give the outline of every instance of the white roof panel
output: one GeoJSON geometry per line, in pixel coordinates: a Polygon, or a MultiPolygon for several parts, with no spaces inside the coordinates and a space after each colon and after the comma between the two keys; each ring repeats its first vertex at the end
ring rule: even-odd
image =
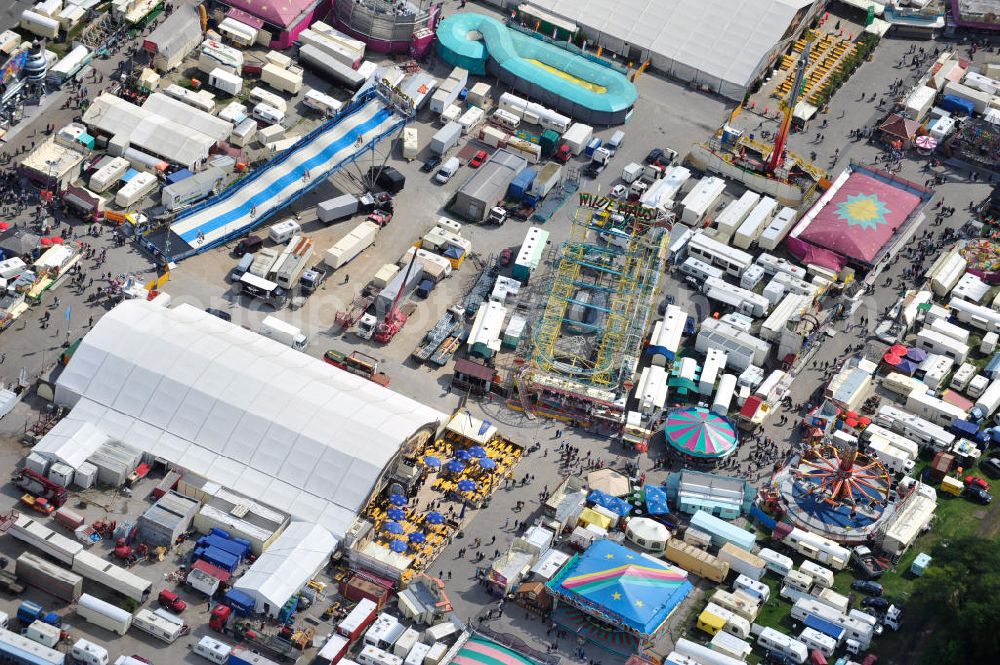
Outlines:
{"type": "Polygon", "coordinates": [[[56,385],[62,403],[80,404],[71,414],[89,420],[109,437],[119,439],[226,486],[234,487],[251,498],[290,512],[296,519],[321,520],[340,538],[378,480],[405,440],[425,427],[439,428],[446,418],[444,414],[252,332],[241,329],[185,304],[169,310],[142,300],[120,303],[86,336],[56,385]]]}
{"type": "Polygon", "coordinates": [[[530,4],[576,22],[594,32],[600,32],[627,43],[650,51],[659,57],[677,62],[721,80],[743,86],[749,83],[760,62],[781,39],[794,21],[799,10],[812,4],[813,0],[676,0],[667,3],[661,0],[528,0],[530,4]]]}

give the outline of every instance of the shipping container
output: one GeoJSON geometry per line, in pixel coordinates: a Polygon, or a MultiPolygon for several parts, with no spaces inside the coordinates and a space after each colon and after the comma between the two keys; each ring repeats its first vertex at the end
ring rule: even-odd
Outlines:
{"type": "Polygon", "coordinates": [[[122,208],[129,208],[153,191],[158,186],[158,180],[156,176],[150,173],[144,172],[138,172],[116,193],[115,200],[116,205],[122,208]]]}
{"type": "Polygon", "coordinates": [[[39,620],[30,623],[22,632],[22,636],[26,637],[34,642],[50,648],[56,648],[59,643],[62,632],[61,628],[52,625],[39,620]]]}
{"type": "Polygon", "coordinates": [[[374,620],[377,613],[377,606],[375,602],[366,598],[362,598],[341,622],[337,626],[337,632],[341,635],[350,639],[352,642],[360,636],[374,620]]]}
{"type": "Polygon", "coordinates": [[[720,549],[718,556],[721,561],[727,562],[732,570],[753,580],[759,580],[763,577],[766,566],[766,562],[759,557],[727,541],[720,549]]]}
{"type": "Polygon", "coordinates": [[[364,221],[358,224],[355,228],[326,251],[323,261],[334,270],[345,265],[374,243],[380,228],[375,222],[364,221]]]}
{"type": "Polygon", "coordinates": [[[430,149],[433,154],[443,155],[449,150],[457,144],[463,133],[462,126],[457,122],[450,122],[435,133],[430,142],[430,149]]]}
{"type": "Polygon", "coordinates": [[[365,83],[368,77],[362,68],[355,69],[339,60],[325,51],[311,44],[305,44],[299,50],[299,61],[304,65],[309,66],[322,75],[344,85],[352,90],[357,90],[365,83]]]}
{"type": "Polygon", "coordinates": [[[560,182],[562,175],[562,165],[550,162],[544,165],[532,182],[528,192],[529,195],[539,198],[543,198],[560,182]]]}
{"type": "Polygon", "coordinates": [[[328,223],[351,216],[357,212],[359,207],[359,200],[354,196],[347,193],[319,203],[316,207],[316,213],[318,218],[321,222],[328,223]]]}
{"type": "Polygon", "coordinates": [[[82,619],[116,633],[121,636],[125,635],[132,623],[132,615],[127,611],[88,594],[83,594],[78,601],[76,612],[82,619]]]}
{"type": "Polygon", "coordinates": [[[141,603],[148,599],[152,586],[151,582],[89,552],[81,551],[75,557],[72,564],[72,570],[86,579],[104,586],[126,597],[141,603]]]}
{"type": "Polygon", "coordinates": [[[692,545],[677,539],[670,539],[667,543],[664,555],[666,559],[695,575],[719,583],[725,580],[731,567],[728,563],[692,545]]]}
{"type": "Polygon", "coordinates": [[[85,523],[85,519],[79,514],[64,506],[55,512],[53,516],[54,520],[62,526],[72,531],[74,531],[85,523]]]}
{"type": "Polygon", "coordinates": [[[272,63],[268,63],[262,67],[260,78],[261,81],[282,92],[292,95],[296,95],[301,91],[303,84],[302,68],[296,67],[289,69],[284,69],[279,66],[272,63]]]}
{"type": "Polygon", "coordinates": [[[61,599],[71,602],[76,601],[82,595],[83,578],[79,575],[26,551],[18,557],[16,561],[15,571],[17,578],[25,583],[35,587],[61,599]]]}
{"type": "Polygon", "coordinates": [[[789,207],[783,207],[771,220],[761,233],[757,239],[758,246],[762,249],[768,251],[776,249],[790,231],[797,221],[797,213],[796,209],[789,207]]]}
{"type": "Polygon", "coordinates": [[[229,95],[236,96],[241,93],[243,85],[243,79],[229,71],[218,66],[209,73],[208,81],[208,85],[221,91],[229,95]]]}
{"type": "Polygon", "coordinates": [[[517,201],[521,201],[533,185],[535,180],[538,175],[538,171],[529,168],[523,170],[518,174],[514,178],[508,187],[507,194],[508,197],[517,201]]]}

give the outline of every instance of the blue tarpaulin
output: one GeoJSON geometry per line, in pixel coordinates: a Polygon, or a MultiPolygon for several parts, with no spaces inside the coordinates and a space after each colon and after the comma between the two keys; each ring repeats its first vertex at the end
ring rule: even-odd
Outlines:
{"type": "Polygon", "coordinates": [[[661,515],[670,513],[668,506],[666,494],[662,487],[651,485],[644,486],[646,507],[647,511],[650,515],[661,515]]]}
{"type": "Polygon", "coordinates": [[[588,501],[594,504],[605,508],[620,516],[626,516],[632,511],[632,507],[626,500],[613,496],[609,495],[599,490],[593,490],[588,497],[588,501]]]}

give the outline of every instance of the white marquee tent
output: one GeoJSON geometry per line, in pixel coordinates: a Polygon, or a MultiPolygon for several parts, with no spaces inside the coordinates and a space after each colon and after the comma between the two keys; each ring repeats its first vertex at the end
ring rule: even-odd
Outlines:
{"type": "Polygon", "coordinates": [[[54,462],[65,464],[76,470],[105,443],[109,440],[106,434],[89,422],[73,418],[63,418],[50,431],[45,434],[33,448],[32,452],[37,453],[54,462]]]}
{"type": "Polygon", "coordinates": [[[337,541],[329,531],[317,525],[304,522],[293,522],[250,567],[233,587],[253,597],[256,602],[256,610],[276,617],[284,604],[323,568],[337,545],[337,541]]]}
{"type": "Polygon", "coordinates": [[[447,419],[443,413],[186,304],[168,309],[143,300],[130,300],[115,307],[87,334],[57,382],[56,402],[74,407],[68,417],[90,423],[109,436],[303,520],[317,522],[341,539],[403,443],[423,431],[432,435],[447,419]]]}
{"type": "Polygon", "coordinates": [[[758,77],[776,45],[798,31],[789,29],[802,23],[800,11],[814,4],[813,0],[636,0],[528,0],[528,4],[580,24],[588,36],[594,36],[598,43],[618,53],[640,49],[638,60],[651,59],[653,68],[680,79],[706,85],[728,98],[741,99],[750,83],[758,77]]]}

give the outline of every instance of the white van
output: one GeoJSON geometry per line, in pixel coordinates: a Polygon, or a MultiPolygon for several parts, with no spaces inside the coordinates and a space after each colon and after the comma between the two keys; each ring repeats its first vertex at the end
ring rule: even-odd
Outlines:
{"type": "Polygon", "coordinates": [[[85,665],[108,665],[109,661],[109,655],[107,650],[103,647],[85,639],[79,639],[73,646],[70,653],[72,659],[74,663],[81,663],[85,665]]]}
{"type": "Polygon", "coordinates": [[[230,655],[231,647],[206,635],[198,643],[194,645],[192,649],[194,653],[218,665],[224,665],[227,661],[230,655]]]}
{"type": "Polygon", "coordinates": [[[264,103],[259,103],[253,108],[252,117],[257,120],[270,124],[280,124],[284,118],[284,113],[277,109],[264,103]]]}
{"type": "Polygon", "coordinates": [[[286,219],[269,227],[268,235],[271,241],[278,244],[282,244],[287,242],[294,236],[301,232],[301,226],[293,219],[286,219]]]}
{"type": "Polygon", "coordinates": [[[445,184],[453,177],[462,164],[457,157],[451,157],[443,164],[434,176],[434,181],[440,184],[445,184]]]}

